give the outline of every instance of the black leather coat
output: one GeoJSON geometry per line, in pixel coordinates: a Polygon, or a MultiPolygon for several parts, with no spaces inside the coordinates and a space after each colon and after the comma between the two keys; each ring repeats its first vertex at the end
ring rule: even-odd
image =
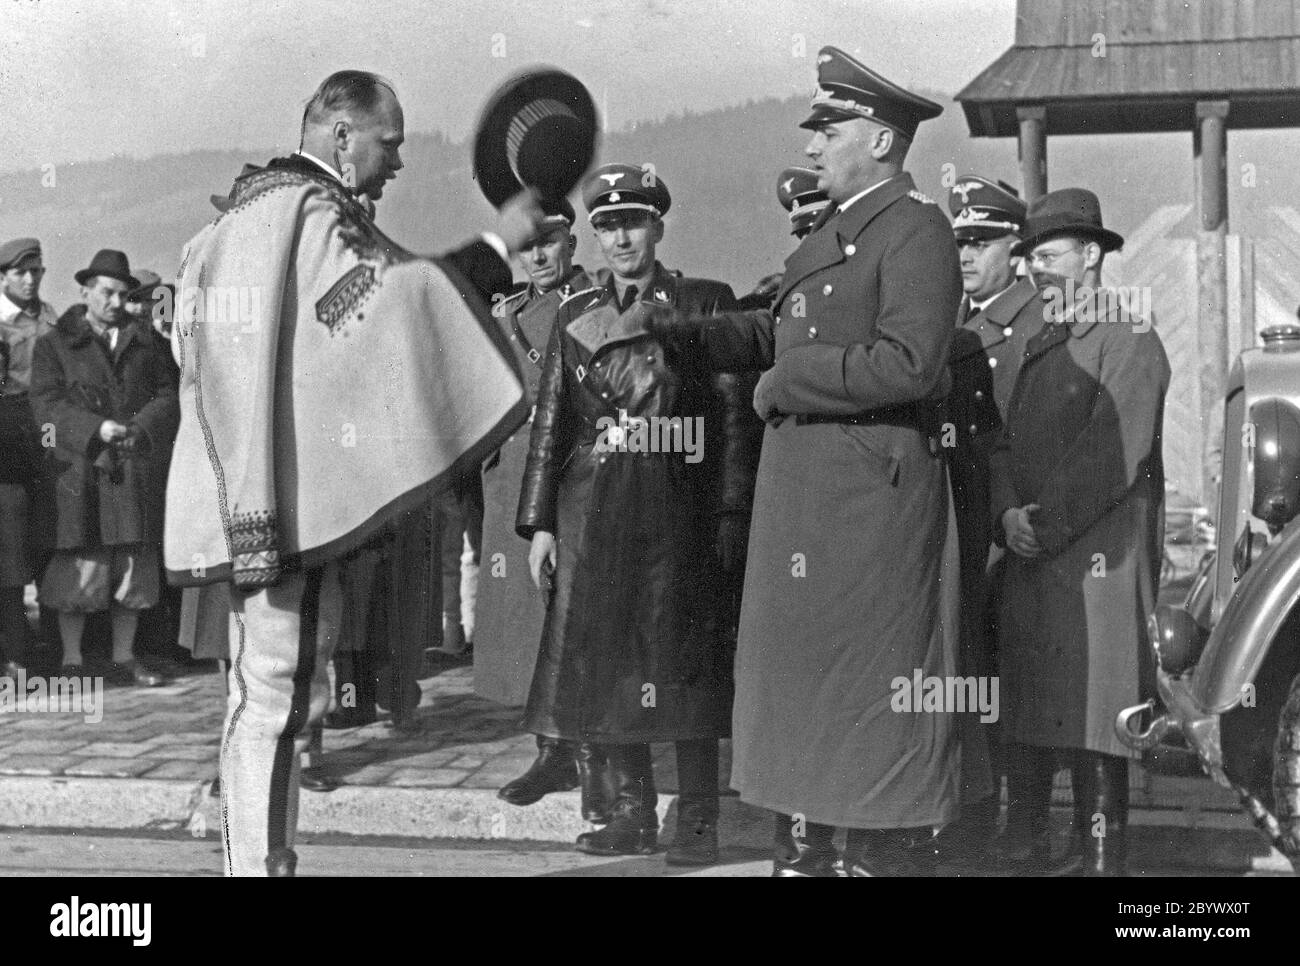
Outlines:
{"type": "MultiPolygon", "coordinates": [[[[621,312],[611,284],[570,299],[561,309],[546,353],[519,506],[516,529],[525,538],[540,530],[557,533],[557,568],[524,725],[535,734],[616,742],[646,742],[727,736],[730,728],[733,650],[725,628],[724,582],[715,548],[718,520],[730,514],[748,515],[759,444],[751,403],[752,382],[685,372],[665,359],[663,347],[637,323],[637,311],[621,312]],[[680,417],[702,427],[703,453],[618,451],[621,410],[630,418],[680,417]]],[[[644,300],[677,305],[691,314],[707,314],[734,304],[731,288],[721,283],[676,277],[659,267],[644,300]]],[[[698,447],[700,433],[680,437],[698,447]]]]}

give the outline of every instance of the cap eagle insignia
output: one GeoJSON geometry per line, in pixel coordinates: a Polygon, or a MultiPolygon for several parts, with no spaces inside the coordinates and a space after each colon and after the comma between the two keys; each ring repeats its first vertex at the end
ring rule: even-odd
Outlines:
{"type": "Polygon", "coordinates": [[[953,193],[961,195],[963,205],[969,205],[969,198],[968,196],[971,191],[981,187],[980,183],[968,181],[955,184],[952,189],[953,193]]]}
{"type": "Polygon", "coordinates": [[[600,178],[606,181],[611,188],[624,177],[625,172],[620,172],[616,173],[608,173],[599,175],[600,178]]]}

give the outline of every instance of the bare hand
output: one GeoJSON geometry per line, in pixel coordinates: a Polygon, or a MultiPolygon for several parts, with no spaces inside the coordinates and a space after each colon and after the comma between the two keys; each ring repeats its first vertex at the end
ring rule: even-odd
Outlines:
{"type": "Polygon", "coordinates": [[[548,573],[553,573],[556,566],[556,541],[553,533],[538,530],[533,534],[529,556],[529,568],[534,583],[539,589],[543,588],[542,581],[543,569],[547,567],[548,573]]]}
{"type": "Polygon", "coordinates": [[[1038,508],[1039,504],[1029,504],[1024,507],[1008,509],[1003,515],[1002,521],[1008,548],[1021,557],[1033,559],[1041,555],[1043,550],[1035,535],[1029,520],[1029,513],[1038,508]]]}
{"type": "Polygon", "coordinates": [[[525,244],[537,236],[541,224],[546,216],[542,210],[536,192],[531,189],[525,189],[507,201],[499,211],[499,220],[495,232],[502,240],[511,253],[519,252],[525,244]]]}
{"type": "Polygon", "coordinates": [[[107,444],[111,443],[115,440],[126,436],[127,432],[127,428],[125,425],[112,420],[105,420],[100,426],[98,435],[101,440],[107,444]]]}

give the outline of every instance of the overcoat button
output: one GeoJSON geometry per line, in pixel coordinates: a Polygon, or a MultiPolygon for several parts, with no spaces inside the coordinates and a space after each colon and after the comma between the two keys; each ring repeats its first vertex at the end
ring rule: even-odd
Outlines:
{"type": "Polygon", "coordinates": [[[984,397],[982,390],[976,390],[974,393],[974,398],[977,400],[982,400],[984,397]]]}
{"type": "Polygon", "coordinates": [[[844,250],[846,255],[851,256],[856,253],[856,246],[851,243],[846,246],[844,250]]]}
{"type": "Polygon", "coordinates": [[[1009,326],[1006,326],[1003,331],[1004,336],[1010,337],[1013,333],[1013,328],[1009,326]]]}
{"type": "Polygon", "coordinates": [[[817,329],[815,326],[809,328],[808,334],[809,338],[817,338],[817,329]]]}
{"type": "Polygon", "coordinates": [[[828,283],[824,286],[823,290],[823,294],[828,296],[832,294],[833,289],[832,285],[828,283]]]}
{"type": "Polygon", "coordinates": [[[774,324],[778,326],[781,324],[781,319],[779,315],[777,315],[774,319],[774,324]]]}
{"type": "Polygon", "coordinates": [[[989,358],[989,364],[991,368],[996,368],[998,360],[995,358],[989,358]]]}
{"type": "Polygon", "coordinates": [[[977,431],[977,427],[974,423],[969,426],[969,431],[973,436],[977,431]]]}

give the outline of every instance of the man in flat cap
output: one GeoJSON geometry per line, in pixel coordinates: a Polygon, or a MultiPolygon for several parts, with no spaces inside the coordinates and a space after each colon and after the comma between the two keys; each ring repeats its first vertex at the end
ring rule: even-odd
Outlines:
{"type": "MultiPolygon", "coordinates": [[[[995,636],[990,605],[991,584],[988,572],[993,527],[989,515],[988,459],[1002,424],[1027,338],[1043,326],[1042,307],[1031,280],[1017,276],[1011,248],[1019,239],[1025,223],[1025,204],[1009,185],[975,175],[964,175],[953,184],[948,199],[961,268],[964,293],[950,354],[953,388],[949,397],[945,444],[958,526],[961,561],[961,674],[991,681],[997,674],[995,636]]],[[[981,722],[978,710],[961,714],[962,741],[963,803],[961,820],[945,828],[934,842],[944,860],[978,863],[997,828],[1002,761],[999,751],[996,722],[981,722]]],[[[1011,813],[1019,815],[1014,794],[1011,813]]]]}
{"type": "MultiPolygon", "coordinates": [[[[471,472],[527,418],[527,399],[510,355],[487,309],[494,294],[509,289],[508,251],[535,234],[540,212],[530,191],[503,202],[496,230],[442,258],[417,257],[386,237],[373,222],[371,207],[402,168],[403,112],[390,82],[368,72],[347,69],[326,77],[305,106],[299,151],[237,179],[228,208],[186,245],[180,273],[176,338],[181,360],[181,427],[168,488],[166,566],[173,583],[232,583],[232,686],[221,759],[222,828],[228,874],[293,875],[300,752],[329,704],[327,667],[340,617],[339,560],[397,520],[416,511],[464,472],[471,472]]],[[[414,626],[422,616],[413,607],[403,620],[414,626]]]]}
{"type": "Polygon", "coordinates": [[[697,369],[685,372],[665,357],[663,348],[640,323],[639,305],[653,304],[701,315],[734,305],[734,294],[721,282],[677,276],[655,258],[672,197],[651,165],[607,164],[595,170],[584,184],[583,197],[608,273],[561,305],[544,363],[517,518],[517,533],[531,540],[530,571],[539,587],[553,572],[553,583],[524,725],[535,734],[604,746],[613,795],[608,826],[578,837],[579,850],[600,855],[648,853],[657,848],[658,824],[650,742],[675,741],[680,794],[676,837],[666,859],[670,864],[699,865],[718,861],[718,740],[729,732],[732,686],[727,577],[742,566],[753,473],[753,448],[744,418],[749,402],[734,378],[719,380],[697,369]]]}
{"type": "MultiPolygon", "coordinates": [[[[520,540],[514,529],[528,449],[529,426],[519,429],[486,464],[483,472],[484,518],[474,668],[476,693],[504,705],[522,705],[528,699],[546,607],[545,593],[531,582],[528,563],[529,544],[520,540]]],[[[592,289],[593,282],[582,267],[572,262],[577,242],[573,229],[576,212],[567,200],[550,207],[536,237],[523,244],[517,259],[527,278],[493,307],[493,313],[516,356],[532,396],[536,396],[546,349],[560,308],[578,293],[592,289]]],[[[572,742],[540,733],[537,737],[538,757],[525,773],[499,790],[499,797],[513,805],[527,806],[552,792],[581,787],[583,818],[595,822],[605,822],[609,806],[603,752],[591,742],[572,742]]]]}
{"type": "Polygon", "coordinates": [[[1162,415],[1171,371],[1159,336],[1100,283],[1103,258],[1124,240],[1103,226],[1097,196],[1072,187],[1046,194],[1030,204],[1024,234],[1012,252],[1025,258],[1042,299],[1046,324],[1030,336],[1006,413],[1006,425],[991,458],[991,509],[996,541],[1009,549],[999,611],[1003,735],[1009,760],[1023,760],[1022,788],[1012,788],[1012,833],[1022,835],[1020,870],[1081,871],[1089,876],[1125,874],[1129,752],[1114,734],[1115,710],[1141,702],[1140,673],[1149,658],[1144,625],[1155,604],[1162,553],[1164,479],[1161,448],[1162,415]],[[1071,767],[1075,808],[1073,845],[1061,866],[1051,867],[1049,821],[1053,756],[1064,756],[1071,767]]]}
{"type": "Polygon", "coordinates": [[[912,681],[955,674],[957,594],[941,594],[940,571],[957,565],[944,464],[939,445],[940,403],[948,389],[947,354],[961,293],[958,260],[948,221],[936,204],[918,192],[902,164],[919,123],[940,113],[940,106],[901,89],[836,48],[826,47],[818,55],[818,90],[805,126],[814,133],[805,151],[831,204],[788,261],[773,308],[701,320],[667,319],[650,322],[676,350],[719,368],[765,368],[753,401],[767,425],[762,448],[737,653],[732,782],[745,801],[775,811],[775,876],[835,875],[834,826],[848,827],[844,869],[851,876],[925,873],[934,867],[917,843],[958,815],[955,718],[947,709],[922,708],[912,681]]]}
{"type": "Polygon", "coordinates": [[[127,295],[138,283],[123,252],[105,249],[97,253],[88,267],[74,274],[86,302],[68,308],[53,329],[40,337],[33,352],[31,390],[36,421],[53,426],[56,473],[56,551],[42,578],[42,598],[57,611],[66,674],[81,675],[83,633],[89,613],[109,611],[112,625],[112,662],[104,675],[111,683],[159,686],[164,678],[134,660],[139,613],[159,603],[164,489],[178,417],[176,367],[165,342],[143,321],[126,313],[127,295]]]}
{"type": "Polygon", "coordinates": [[[50,510],[42,498],[44,455],[29,398],[32,355],[37,339],[54,326],[57,316],[52,306],[40,299],[39,291],[45,270],[39,241],[34,238],[17,238],[0,245],[0,367],[0,675],[14,675],[21,669],[29,634],[23,598],[25,585],[31,581],[37,569],[37,550],[33,538],[43,528],[35,517],[50,510]]]}

